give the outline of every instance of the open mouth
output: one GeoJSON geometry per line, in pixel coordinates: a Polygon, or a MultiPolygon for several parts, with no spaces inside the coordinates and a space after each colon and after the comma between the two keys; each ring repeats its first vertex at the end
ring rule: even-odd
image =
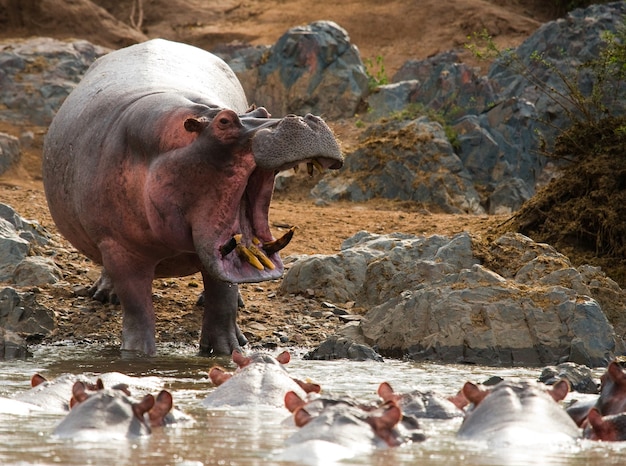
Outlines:
{"type": "MultiPolygon", "coordinates": [[[[280,170],[273,171],[265,170],[257,167],[250,176],[245,190],[238,206],[238,214],[229,232],[224,231],[220,237],[217,255],[218,260],[222,263],[222,270],[228,280],[236,283],[255,282],[279,278],[284,271],[284,267],[279,252],[287,246],[293,237],[296,227],[290,227],[280,238],[274,238],[269,228],[269,208],[274,186],[275,174],[284,169],[294,168],[298,163],[283,166],[280,170]]],[[[313,174],[315,168],[321,171],[337,162],[330,159],[319,158],[314,160],[304,160],[299,163],[306,162],[308,174],[313,174]]]]}

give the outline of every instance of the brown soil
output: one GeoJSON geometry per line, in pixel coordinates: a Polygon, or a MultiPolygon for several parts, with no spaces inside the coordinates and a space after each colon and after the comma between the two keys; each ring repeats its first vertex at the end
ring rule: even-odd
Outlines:
{"type": "MultiPolygon", "coordinates": [[[[421,59],[439,52],[462,46],[468,34],[487,28],[499,45],[516,46],[551,16],[543,1],[491,0],[425,0],[418,2],[365,0],[340,2],[325,0],[313,2],[302,0],[273,0],[221,1],[209,11],[202,0],[144,0],[144,17],[141,29],[145,36],[170,38],[209,48],[235,40],[259,44],[272,44],[290,27],[322,19],[333,20],[345,28],[365,58],[382,57],[389,77],[408,59],[421,59]]],[[[453,234],[468,230],[488,241],[505,218],[491,216],[447,215],[430,212],[418,205],[386,201],[315,206],[307,194],[314,181],[300,173],[284,192],[276,194],[269,217],[277,237],[286,226],[297,225],[296,235],[283,254],[337,253],[342,241],[362,229],[382,234],[397,231],[418,234],[453,234]]],[[[33,131],[35,137],[33,147],[24,147],[20,166],[0,178],[0,200],[11,205],[25,218],[36,219],[53,234],[52,247],[44,248],[44,253],[52,255],[65,274],[65,281],[53,286],[38,287],[40,302],[57,312],[59,325],[51,340],[92,340],[119,344],[121,313],[119,306],[101,304],[79,295],[98,275],[100,270],[57,234],[47,208],[41,181],[41,149],[45,128],[29,127],[21,122],[0,123],[0,131],[18,136],[25,130],[33,131]]],[[[84,1],[65,2],[61,0],[22,1],[0,0],[0,5],[12,6],[0,20],[0,39],[45,35],[57,37],[78,37],[115,48],[132,42],[136,34],[127,26],[131,2],[98,0],[112,15],[84,1]]],[[[240,323],[253,344],[271,346],[276,344],[314,346],[343,323],[310,291],[307,296],[286,296],[279,293],[279,281],[241,286],[246,306],[240,314],[240,323]],[[288,337],[289,341],[281,343],[280,336],[288,337]]],[[[202,310],[194,304],[202,287],[200,276],[154,281],[158,342],[198,343],[202,310]]],[[[330,122],[347,153],[360,132],[353,121],[330,122]]],[[[333,303],[359,314],[365,310],[353,308],[353,303],[333,303]]]]}

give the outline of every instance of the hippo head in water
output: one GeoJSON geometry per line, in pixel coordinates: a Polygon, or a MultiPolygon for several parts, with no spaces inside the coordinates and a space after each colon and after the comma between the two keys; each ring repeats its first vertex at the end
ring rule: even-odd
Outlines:
{"type": "Polygon", "coordinates": [[[340,168],[344,161],[336,138],[321,118],[312,115],[272,118],[265,108],[250,107],[238,79],[225,62],[206,51],[188,45],[157,39],[112,52],[97,60],[62,105],[51,124],[44,143],[43,180],[50,212],[60,232],[79,250],[104,268],[100,278],[90,291],[96,300],[119,300],[123,308],[122,349],[150,354],[156,353],[152,281],[158,277],[177,277],[201,272],[204,284],[204,315],[199,343],[202,354],[231,354],[247,342],[236,322],[239,283],[278,279],[285,269],[278,253],[293,236],[293,228],[275,238],[269,227],[269,210],[276,172],[302,164],[322,170],[340,168]]]}

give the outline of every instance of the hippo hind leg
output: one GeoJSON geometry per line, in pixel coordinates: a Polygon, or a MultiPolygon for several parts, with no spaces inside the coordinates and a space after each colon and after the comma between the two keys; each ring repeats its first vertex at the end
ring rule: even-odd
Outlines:
{"type": "Polygon", "coordinates": [[[213,279],[203,272],[204,288],[204,312],[200,344],[200,354],[229,355],[235,350],[241,350],[241,346],[246,344],[247,340],[239,328],[236,321],[240,298],[238,285],[213,279]]]}
{"type": "Polygon", "coordinates": [[[120,304],[120,302],[114,287],[113,282],[110,276],[104,268],[102,268],[100,277],[96,281],[88,290],[89,295],[94,299],[103,303],[120,304]]]}

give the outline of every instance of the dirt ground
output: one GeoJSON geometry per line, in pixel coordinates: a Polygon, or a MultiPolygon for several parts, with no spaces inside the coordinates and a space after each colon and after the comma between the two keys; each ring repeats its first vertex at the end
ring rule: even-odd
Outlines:
{"type": "MultiPolygon", "coordinates": [[[[309,1],[270,0],[222,1],[210,12],[200,10],[201,0],[185,0],[185,8],[176,8],[177,0],[144,1],[145,13],[141,32],[150,37],[160,36],[188,42],[208,48],[235,40],[259,44],[272,44],[290,27],[322,19],[330,19],[345,27],[365,58],[382,57],[389,77],[408,59],[421,59],[436,53],[461,46],[468,34],[486,27],[501,45],[517,45],[552,15],[543,1],[488,0],[424,0],[419,2],[337,1],[317,0],[313,9],[309,1]]],[[[39,301],[58,313],[58,329],[48,341],[102,341],[118,346],[121,333],[121,311],[119,306],[98,303],[85,296],[85,289],[99,276],[99,268],[79,253],[57,233],[48,211],[41,181],[41,149],[46,128],[29,127],[21,122],[0,122],[0,131],[18,136],[27,129],[35,134],[33,146],[23,148],[21,165],[0,178],[0,201],[11,205],[25,218],[38,220],[53,236],[53,242],[41,252],[51,256],[64,272],[65,280],[55,285],[34,288],[40,295],[39,301]]],[[[338,252],[342,241],[361,230],[379,233],[402,232],[427,235],[434,234],[452,235],[467,230],[488,240],[505,218],[492,216],[448,215],[428,211],[419,205],[387,201],[375,201],[365,204],[345,203],[317,206],[307,195],[316,180],[307,178],[306,170],[300,170],[296,183],[290,183],[285,191],[276,193],[270,212],[270,222],[276,237],[288,226],[297,225],[295,237],[282,254],[330,254],[338,252]]],[[[246,307],[240,311],[240,324],[253,346],[297,345],[310,347],[319,343],[345,322],[310,290],[306,296],[281,295],[278,281],[241,286],[246,307]]],[[[154,281],[154,298],[157,315],[157,342],[198,343],[202,311],[195,303],[202,286],[200,275],[189,277],[154,281]]],[[[34,28],[23,22],[15,27],[2,28],[1,38],[47,35],[58,37],[81,37],[104,45],[115,46],[105,29],[94,27],[93,15],[67,25],[67,15],[47,13],[57,19],[34,28]],[[80,24],[89,25],[89,32],[81,32],[80,24]]],[[[341,141],[345,152],[349,152],[360,131],[353,120],[329,123],[341,141]]],[[[100,1],[126,24],[131,2],[100,1]]],[[[43,6],[57,3],[58,11],[82,3],[42,0],[43,6]]],[[[361,314],[366,310],[354,308],[354,303],[331,303],[354,314],[361,314]]]]}

